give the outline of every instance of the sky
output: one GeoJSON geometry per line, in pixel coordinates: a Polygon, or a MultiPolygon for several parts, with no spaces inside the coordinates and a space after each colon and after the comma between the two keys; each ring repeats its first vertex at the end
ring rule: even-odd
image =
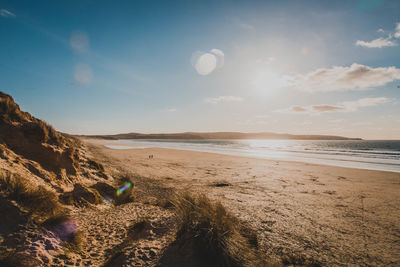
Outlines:
{"type": "Polygon", "coordinates": [[[125,1],[44,1],[0,0],[0,90],[13,96],[22,109],[51,124],[59,131],[76,134],[110,134],[134,132],[147,133],[201,131],[273,132],[299,134],[324,134],[373,139],[400,139],[400,0],[295,1],[284,0],[278,1],[155,1],[151,0],[125,1]]]}

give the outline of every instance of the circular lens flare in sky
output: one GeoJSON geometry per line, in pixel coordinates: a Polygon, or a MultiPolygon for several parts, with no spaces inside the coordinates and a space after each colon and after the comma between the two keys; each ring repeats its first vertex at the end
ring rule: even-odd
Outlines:
{"type": "Polygon", "coordinates": [[[222,67],[224,63],[224,54],[221,50],[217,49],[213,49],[209,52],[199,52],[199,51],[193,54],[192,60],[192,64],[193,66],[196,70],[198,74],[205,76],[210,74],[215,70],[218,68],[222,68],[222,67]]]}

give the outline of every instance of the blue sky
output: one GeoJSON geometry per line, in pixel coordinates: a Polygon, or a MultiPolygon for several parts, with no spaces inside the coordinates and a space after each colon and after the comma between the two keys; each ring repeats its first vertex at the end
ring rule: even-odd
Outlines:
{"type": "Polygon", "coordinates": [[[265,131],[311,134],[334,134],[375,139],[400,139],[400,9],[400,1],[369,0],[339,1],[48,1],[0,1],[0,90],[12,95],[23,109],[52,124],[60,131],[81,134],[106,134],[126,132],[236,131],[252,132],[265,131]]]}

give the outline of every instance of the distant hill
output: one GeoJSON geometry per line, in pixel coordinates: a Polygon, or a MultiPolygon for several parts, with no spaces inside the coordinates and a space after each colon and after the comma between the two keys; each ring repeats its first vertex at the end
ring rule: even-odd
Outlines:
{"type": "Polygon", "coordinates": [[[225,139],[261,139],[284,140],[363,140],[360,138],[349,138],[340,136],[320,135],[300,135],[286,134],[266,132],[254,133],[230,132],[187,132],[183,133],[168,133],[152,134],[130,133],[111,135],[94,135],[82,136],[85,137],[95,138],[110,139],[115,139],[113,140],[122,139],[173,139],[190,140],[225,139]]]}

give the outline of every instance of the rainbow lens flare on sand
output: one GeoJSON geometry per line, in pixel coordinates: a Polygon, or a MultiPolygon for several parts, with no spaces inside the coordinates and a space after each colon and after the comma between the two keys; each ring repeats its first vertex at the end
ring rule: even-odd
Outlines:
{"type": "Polygon", "coordinates": [[[133,185],[129,182],[126,182],[124,186],[117,190],[116,195],[119,196],[127,189],[131,187],[133,185]]]}

